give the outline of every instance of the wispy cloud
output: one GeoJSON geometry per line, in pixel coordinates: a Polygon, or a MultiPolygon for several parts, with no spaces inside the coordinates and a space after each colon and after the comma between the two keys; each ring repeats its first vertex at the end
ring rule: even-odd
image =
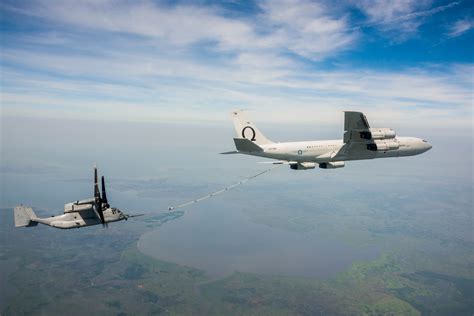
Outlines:
{"type": "Polygon", "coordinates": [[[262,12],[250,20],[227,17],[222,9],[215,7],[199,7],[195,5],[186,5],[166,6],[147,1],[130,2],[88,1],[39,1],[20,12],[33,16],[84,29],[96,30],[137,35],[179,46],[203,43],[212,44],[214,49],[229,51],[247,51],[288,50],[309,58],[320,59],[328,54],[348,49],[355,38],[354,32],[349,30],[346,19],[332,16],[323,5],[304,0],[293,1],[280,0],[276,1],[264,1],[259,4],[262,12]]]}
{"type": "Polygon", "coordinates": [[[408,69],[397,71],[353,70],[310,70],[278,58],[266,60],[258,56],[242,54],[236,60],[223,65],[203,64],[198,61],[183,60],[180,56],[164,59],[142,56],[131,61],[128,53],[95,57],[86,57],[55,55],[45,53],[13,51],[5,50],[3,59],[10,63],[18,63],[34,71],[25,73],[14,69],[5,69],[9,86],[2,94],[5,113],[52,115],[92,118],[97,116],[111,119],[134,120],[179,119],[212,120],[217,121],[226,119],[226,113],[234,107],[259,108],[261,112],[281,112],[270,117],[275,121],[323,122],[328,119],[325,113],[336,113],[343,110],[356,109],[385,113],[390,109],[400,117],[413,115],[413,113],[428,113],[445,123],[450,120],[452,124],[470,124],[471,93],[470,76],[473,70],[472,66],[460,65],[452,71],[445,67],[441,69],[408,69]],[[64,82],[60,82],[42,73],[47,70],[62,74],[66,72],[70,78],[64,82]],[[289,107],[302,111],[306,115],[290,117],[285,116],[289,107]]]}
{"type": "Polygon", "coordinates": [[[420,1],[414,0],[401,0],[387,1],[364,0],[355,2],[356,6],[369,17],[369,20],[355,28],[368,27],[377,27],[383,32],[387,33],[399,40],[405,40],[418,31],[418,29],[423,23],[425,18],[452,8],[460,4],[460,2],[456,1],[443,5],[432,8],[430,8],[432,0],[424,0],[420,1]]]}
{"type": "MultiPolygon", "coordinates": [[[[172,119],[225,121],[227,111],[235,107],[258,108],[261,113],[274,113],[266,119],[277,121],[324,122],[340,120],[339,111],[349,109],[366,110],[373,114],[388,113],[398,118],[422,117],[448,125],[461,124],[469,127],[472,113],[472,65],[464,63],[424,64],[387,69],[380,69],[352,64],[350,59],[344,59],[341,67],[324,61],[357,49],[364,30],[356,30],[351,23],[351,12],[335,9],[328,4],[302,0],[257,1],[258,10],[248,15],[233,15],[217,5],[201,6],[194,4],[173,5],[146,1],[133,2],[85,1],[44,1],[30,2],[19,8],[4,6],[3,10],[29,17],[39,27],[39,31],[9,34],[0,61],[3,74],[1,92],[2,114],[15,115],[96,118],[123,120],[153,120],[172,119]],[[287,116],[289,108],[305,115],[287,116]]],[[[455,6],[457,2],[432,8],[430,3],[410,1],[376,2],[362,1],[359,6],[367,13],[366,25],[375,25],[394,31],[399,24],[401,33],[416,28],[421,19],[455,6]]],[[[459,33],[466,29],[460,26],[459,33]]]]}
{"type": "Polygon", "coordinates": [[[357,34],[348,30],[348,22],[346,17],[334,17],[330,14],[325,6],[319,3],[299,0],[297,1],[280,0],[276,1],[266,1],[262,3],[263,13],[261,17],[265,25],[273,27],[275,30],[273,36],[280,40],[286,48],[298,54],[310,58],[319,59],[332,52],[343,51],[351,48],[357,38],[357,34]]]}
{"type": "Polygon", "coordinates": [[[451,37],[457,37],[462,35],[469,31],[474,27],[474,22],[470,19],[462,19],[464,20],[459,20],[454,23],[449,29],[448,36],[451,37]]]}

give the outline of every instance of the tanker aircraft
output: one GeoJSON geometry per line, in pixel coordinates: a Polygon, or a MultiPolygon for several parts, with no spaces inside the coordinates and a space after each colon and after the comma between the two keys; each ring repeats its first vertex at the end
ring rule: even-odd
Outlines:
{"type": "Polygon", "coordinates": [[[107,200],[104,177],[101,178],[102,190],[102,197],[99,190],[97,172],[97,168],[94,166],[94,197],[89,199],[77,201],[65,204],[64,209],[64,214],[45,218],[41,218],[37,217],[32,208],[21,205],[15,207],[14,211],[15,227],[28,227],[37,226],[39,223],[53,227],[62,229],[79,228],[87,226],[102,224],[106,228],[108,223],[117,221],[126,220],[131,217],[140,216],[144,214],[134,215],[128,215],[116,208],[110,207],[107,200]]]}
{"type": "Polygon", "coordinates": [[[237,151],[226,152],[221,154],[233,154],[238,153],[268,158],[277,159],[272,164],[288,164],[292,170],[299,170],[314,169],[317,165],[325,170],[345,167],[345,161],[381,158],[413,156],[423,153],[431,149],[432,145],[423,139],[414,137],[398,137],[393,129],[387,128],[371,128],[365,115],[361,112],[345,111],[344,133],[342,140],[330,140],[287,142],[276,143],[265,137],[259,130],[246,116],[242,109],[231,112],[237,136],[234,140],[237,151]]]}

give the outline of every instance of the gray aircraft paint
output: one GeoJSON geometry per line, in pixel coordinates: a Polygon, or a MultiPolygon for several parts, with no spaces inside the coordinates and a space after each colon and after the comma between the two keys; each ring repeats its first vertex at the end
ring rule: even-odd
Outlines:
{"type": "Polygon", "coordinates": [[[15,227],[32,227],[41,224],[56,228],[64,229],[79,228],[87,226],[97,225],[101,224],[106,227],[109,223],[128,219],[130,217],[139,216],[141,215],[128,215],[116,208],[110,207],[106,198],[105,181],[102,176],[102,196],[99,190],[97,172],[97,168],[94,168],[94,198],[72,202],[64,205],[64,214],[45,218],[41,218],[36,215],[32,208],[21,205],[14,207],[14,213],[15,227]]]}

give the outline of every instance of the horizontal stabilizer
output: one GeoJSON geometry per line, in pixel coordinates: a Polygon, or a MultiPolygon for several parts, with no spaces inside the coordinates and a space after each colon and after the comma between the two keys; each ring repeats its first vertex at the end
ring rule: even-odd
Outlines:
{"type": "Polygon", "coordinates": [[[33,219],[37,219],[36,215],[31,207],[26,207],[22,205],[14,207],[14,215],[15,227],[25,227],[36,226],[38,223],[33,219]]]}
{"type": "Polygon", "coordinates": [[[263,150],[262,148],[250,140],[249,140],[245,138],[234,138],[234,142],[238,151],[241,152],[262,152],[263,150]]]}
{"type": "Polygon", "coordinates": [[[238,154],[241,152],[237,151],[230,151],[228,152],[223,152],[219,154],[238,154]]]}

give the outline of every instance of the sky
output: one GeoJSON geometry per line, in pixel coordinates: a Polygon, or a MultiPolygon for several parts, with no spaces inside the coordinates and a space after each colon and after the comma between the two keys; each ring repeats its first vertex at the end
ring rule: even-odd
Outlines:
{"type": "Polygon", "coordinates": [[[364,111],[369,119],[397,126],[468,130],[472,132],[474,31],[473,2],[468,0],[452,1],[410,0],[378,1],[362,0],[310,1],[306,0],[242,1],[126,1],[89,0],[81,1],[6,1],[0,3],[1,61],[1,114],[2,118],[17,117],[127,121],[148,121],[223,122],[229,120],[228,112],[236,108],[250,110],[256,119],[265,122],[308,124],[342,124],[342,110],[364,111]]]}

